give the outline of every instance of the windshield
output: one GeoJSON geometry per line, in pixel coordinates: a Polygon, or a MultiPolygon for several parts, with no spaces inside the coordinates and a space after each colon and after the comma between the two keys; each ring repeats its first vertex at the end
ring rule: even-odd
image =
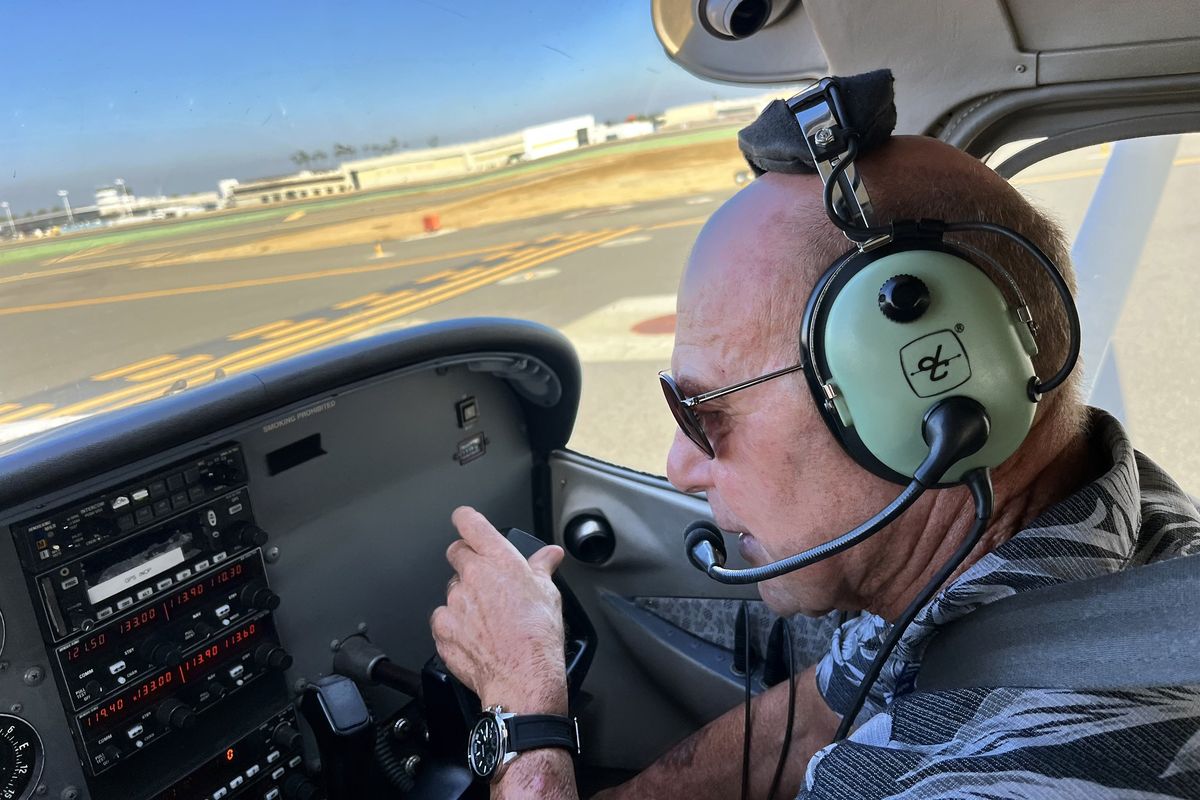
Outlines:
{"type": "MultiPolygon", "coordinates": [[[[431,1],[407,3],[235,4],[219,12],[204,4],[29,6],[23,13],[23,34],[7,42],[5,62],[30,78],[6,82],[0,150],[0,349],[0,438],[10,443],[34,431],[156,399],[349,339],[446,318],[494,314],[535,320],[567,331],[585,363],[585,406],[608,410],[592,421],[585,407],[579,435],[585,449],[605,451],[605,414],[661,402],[654,373],[667,365],[673,332],[674,291],[690,242],[707,214],[736,189],[744,167],[736,149],[735,131],[786,88],[741,88],[701,82],[667,60],[643,4],[526,3],[519,6],[431,1]]],[[[627,416],[619,440],[646,446],[625,460],[659,471],[672,425],[665,409],[646,436],[631,435],[627,416]]]]}

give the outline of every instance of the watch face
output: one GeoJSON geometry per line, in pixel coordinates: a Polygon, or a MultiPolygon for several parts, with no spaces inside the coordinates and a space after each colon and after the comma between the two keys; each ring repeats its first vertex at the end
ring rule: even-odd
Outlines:
{"type": "Polygon", "coordinates": [[[478,721],[472,731],[469,743],[468,758],[469,764],[475,774],[482,778],[489,779],[495,772],[503,756],[501,734],[497,720],[492,715],[486,715],[478,721]]]}

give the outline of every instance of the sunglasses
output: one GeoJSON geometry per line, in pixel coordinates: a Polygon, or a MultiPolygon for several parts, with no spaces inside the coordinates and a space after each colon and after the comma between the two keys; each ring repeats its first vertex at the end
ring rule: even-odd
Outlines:
{"type": "Polygon", "coordinates": [[[669,408],[684,434],[711,459],[715,457],[715,451],[694,409],[701,404],[802,369],[802,364],[797,364],[749,380],[689,397],[685,397],[668,371],[659,372],[659,379],[669,408]]]}

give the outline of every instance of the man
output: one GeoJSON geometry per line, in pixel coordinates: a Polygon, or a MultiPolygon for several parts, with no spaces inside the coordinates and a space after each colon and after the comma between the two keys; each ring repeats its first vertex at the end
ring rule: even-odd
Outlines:
{"type": "MultiPolygon", "coordinates": [[[[779,614],[862,611],[836,632],[828,655],[798,678],[794,739],[783,782],[788,796],[825,797],[1200,797],[1200,687],[1167,687],[1133,692],[1079,692],[1011,689],[909,694],[924,646],[940,625],[1014,591],[1114,572],[1133,565],[1200,551],[1200,519],[1182,491],[1133,448],[1116,420],[1082,405],[1072,384],[1044,399],[1025,444],[993,473],[996,511],[983,540],[902,638],[876,684],[849,741],[827,746],[887,628],[966,536],[974,509],[963,487],[929,492],[884,532],[829,560],[759,585],[763,600],[779,614]]],[[[680,288],[672,373],[686,395],[737,383],[796,363],[798,321],[815,280],[848,245],[824,215],[819,177],[768,173],[734,196],[707,223],[696,243],[680,288]]],[[[717,524],[740,535],[740,551],[751,564],[762,564],[807,549],[857,525],[894,498],[898,488],[856,466],[835,442],[819,416],[801,375],[793,372],[699,407],[715,458],[677,432],[668,460],[668,479],[683,492],[706,491],[717,524]]],[[[559,600],[550,578],[564,554],[547,546],[526,563],[479,513],[462,507],[451,518],[462,537],[447,552],[457,576],[431,622],[440,655],[483,702],[521,713],[566,713],[559,600]]],[[[1065,268],[1063,236],[1002,179],[971,157],[932,139],[897,138],[857,161],[880,219],[921,218],[993,220],[1023,232],[1065,268]]],[[[741,708],[732,710],[680,744],[629,783],[605,793],[607,797],[735,797],[740,783],[741,708]]],[[[1069,335],[1057,298],[1026,256],[994,239],[971,238],[1010,269],[1042,325],[1035,367],[1045,376],[1064,360],[1069,335]]],[[[572,763],[566,751],[546,749],[521,754],[493,787],[493,797],[575,797],[572,763]]],[[[781,742],[787,714],[785,683],[754,699],[755,743],[781,742]]],[[[762,744],[752,765],[751,797],[766,797],[778,749],[762,744]]]]}

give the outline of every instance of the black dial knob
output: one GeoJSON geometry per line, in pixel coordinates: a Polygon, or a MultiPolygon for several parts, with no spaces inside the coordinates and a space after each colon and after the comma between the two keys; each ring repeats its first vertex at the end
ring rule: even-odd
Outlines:
{"type": "Polygon", "coordinates": [[[290,751],[295,751],[299,749],[303,741],[302,735],[296,729],[285,723],[276,727],[272,733],[271,741],[276,745],[290,751]]]}
{"type": "Polygon", "coordinates": [[[102,684],[93,679],[88,681],[85,685],[85,690],[90,697],[95,698],[102,694],[104,690],[102,684]]]}
{"type": "Polygon", "coordinates": [[[179,646],[171,642],[156,638],[152,638],[144,642],[139,648],[143,656],[153,664],[160,666],[166,666],[171,667],[176,666],[182,662],[182,652],[179,646]]]}
{"type": "Polygon", "coordinates": [[[202,475],[203,482],[211,489],[229,486],[240,482],[243,478],[241,470],[234,464],[227,462],[215,462],[205,469],[202,475]]]}
{"type": "Polygon", "coordinates": [[[260,547],[268,542],[269,536],[265,530],[253,523],[248,522],[238,523],[233,532],[233,540],[237,546],[250,547],[260,547]]]}
{"type": "Polygon", "coordinates": [[[930,305],[930,292],[925,283],[916,277],[902,274],[889,278],[880,289],[878,297],[879,308],[888,319],[901,323],[911,322],[923,315],[930,305]]]}
{"type": "Polygon", "coordinates": [[[269,643],[265,643],[258,646],[254,652],[254,660],[261,666],[274,670],[285,670],[291,667],[293,660],[292,656],[280,646],[269,643]]]}
{"type": "Polygon", "coordinates": [[[109,744],[102,751],[108,764],[111,764],[117,761],[121,755],[120,750],[115,745],[109,744]]]}
{"type": "Polygon", "coordinates": [[[240,591],[239,596],[242,603],[256,610],[276,610],[280,604],[280,597],[260,582],[255,581],[249,584],[240,591]]]}
{"type": "Polygon", "coordinates": [[[218,681],[210,681],[207,689],[213,699],[219,700],[224,697],[228,690],[218,681]]]}
{"type": "Polygon", "coordinates": [[[156,719],[161,723],[176,730],[182,730],[194,727],[196,720],[196,713],[189,707],[176,699],[168,699],[159,706],[155,713],[156,719]]]}
{"type": "Polygon", "coordinates": [[[287,800],[315,800],[319,795],[319,791],[314,785],[301,775],[293,774],[284,780],[282,791],[283,791],[283,797],[287,800]]]}
{"type": "Polygon", "coordinates": [[[205,622],[201,621],[196,624],[193,628],[194,633],[197,640],[201,640],[207,638],[214,630],[213,626],[205,622]]]}

